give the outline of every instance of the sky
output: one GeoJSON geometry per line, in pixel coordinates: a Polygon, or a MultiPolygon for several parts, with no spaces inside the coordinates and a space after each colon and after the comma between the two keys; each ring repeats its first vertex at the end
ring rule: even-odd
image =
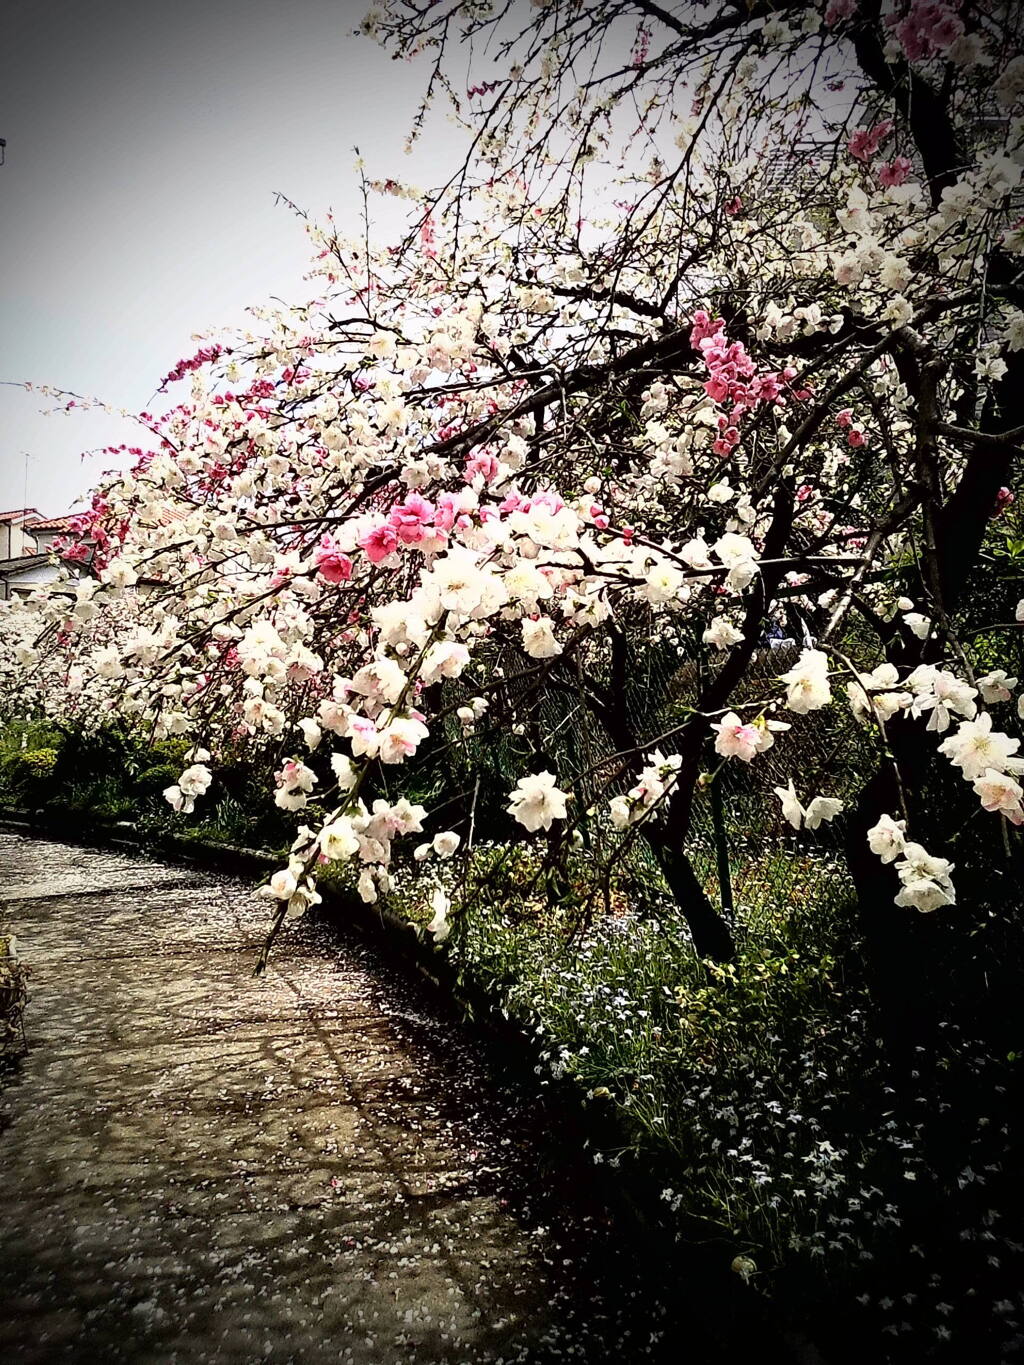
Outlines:
{"type": "MultiPolygon", "coordinates": [[[[8,143],[0,174],[0,511],[26,504],[35,507],[48,516],[61,515],[80,499],[111,460],[81,457],[82,451],[138,437],[138,429],[100,412],[45,416],[38,409],[54,405],[18,386],[24,382],[46,383],[134,411],[144,408],[175,360],[196,350],[193,333],[241,321],[246,305],[301,295],[308,245],[302,225],[274,199],[277,191],[318,217],[331,206],[342,228],[356,226],[359,204],[354,147],[358,146],[371,174],[437,184],[458,160],[462,135],[439,116],[410,156],[403,149],[426,72],[415,64],[393,63],[374,41],[353,34],[370,0],[174,0],[6,0],[0,31],[0,134],[8,143]]],[[[398,232],[396,219],[379,223],[388,241],[398,232]]]]}

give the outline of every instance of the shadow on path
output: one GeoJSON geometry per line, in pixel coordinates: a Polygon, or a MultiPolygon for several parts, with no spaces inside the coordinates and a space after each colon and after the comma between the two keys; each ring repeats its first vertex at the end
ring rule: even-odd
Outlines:
{"type": "Polygon", "coordinates": [[[561,1166],[528,1095],[490,1080],[479,1048],[416,984],[328,926],[311,922],[278,946],[264,978],[251,975],[267,912],[246,885],[119,854],[0,834],[0,911],[32,969],[28,1056],[0,1093],[0,1359],[22,1362],[105,1361],[486,1362],[708,1360],[697,1335],[669,1349],[662,1308],[580,1176],[561,1166]]]}

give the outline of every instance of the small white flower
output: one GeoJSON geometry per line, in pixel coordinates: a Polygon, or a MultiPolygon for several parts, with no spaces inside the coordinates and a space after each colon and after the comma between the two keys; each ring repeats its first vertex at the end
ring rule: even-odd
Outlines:
{"type": "Polygon", "coordinates": [[[791,777],[786,788],[774,787],[774,794],[779,798],[782,805],[782,815],[790,823],[794,829],[800,829],[804,815],[804,810],[796,795],[793,781],[791,777]]]}
{"type": "Polygon", "coordinates": [[[274,873],[267,886],[261,888],[261,895],[280,900],[290,900],[297,888],[297,880],[291,871],[287,869],[281,869],[274,873]]]}
{"type": "Polygon", "coordinates": [[[432,842],[434,852],[441,858],[449,858],[455,853],[461,841],[460,836],[452,831],[445,831],[435,835],[432,842]]]}
{"type": "Polygon", "coordinates": [[[376,902],[378,898],[377,884],[370,868],[365,868],[360,875],[357,885],[357,891],[364,903],[372,904],[376,902]]]}
{"type": "Polygon", "coordinates": [[[1024,823],[1024,811],[1022,807],[1023,787],[1007,774],[989,768],[973,780],[973,787],[986,811],[1003,813],[1015,826],[1024,823]]]}
{"type": "Polygon", "coordinates": [[[524,650],[530,658],[545,659],[555,657],[563,652],[563,646],[554,638],[553,623],[549,617],[542,617],[536,620],[524,618],[521,624],[524,650]]]}
{"type": "Polygon", "coordinates": [[[305,743],[309,751],[315,750],[321,742],[322,736],[322,729],[315,719],[306,718],[299,721],[296,728],[300,729],[305,743]]]}
{"type": "Polygon", "coordinates": [[[1021,742],[1001,732],[993,732],[991,714],[985,711],[975,720],[964,721],[955,733],[940,744],[939,749],[955,766],[960,767],[966,780],[972,780],[991,768],[1001,772],[1020,772],[1024,764],[1016,755],[1021,742]]]}
{"type": "Polygon", "coordinates": [[[711,729],[716,731],[715,748],[716,752],[725,758],[736,757],[745,762],[749,762],[762,747],[758,728],[752,724],[745,724],[735,712],[728,712],[720,722],[712,724],[711,729]]]}
{"type": "Polygon", "coordinates": [[[726,650],[731,648],[743,639],[742,633],[723,616],[718,616],[705,630],[702,637],[703,642],[722,650],[726,650]]]}
{"type": "Polygon", "coordinates": [[[1005,670],[997,669],[977,680],[977,687],[985,703],[989,704],[1011,700],[1011,690],[1017,685],[1018,678],[1008,676],[1005,670]]]}
{"type": "Polygon", "coordinates": [[[902,853],[905,842],[904,837],[906,821],[896,821],[889,815],[883,814],[878,821],[868,832],[867,837],[870,850],[881,858],[882,863],[893,863],[902,853]]]}
{"type": "Polygon", "coordinates": [[[341,792],[347,792],[354,787],[358,777],[358,771],[346,755],[335,753],[330,760],[331,768],[341,792]]]}
{"type": "Polygon", "coordinates": [[[433,936],[435,944],[439,944],[445,941],[449,935],[451,927],[448,921],[447,916],[451,903],[446,894],[439,888],[434,890],[431,896],[430,905],[434,913],[433,917],[426,927],[433,936]]]}
{"type": "Polygon", "coordinates": [[[333,861],[345,859],[355,856],[360,847],[359,840],[350,820],[344,817],[339,817],[323,828],[319,837],[320,847],[325,857],[333,861]]]}
{"type": "Polygon", "coordinates": [[[832,700],[828,676],[828,660],[825,652],[815,649],[805,649],[801,653],[798,663],[780,678],[787,686],[786,706],[797,713],[804,714],[822,708],[832,700]]]}
{"type": "Polygon", "coordinates": [[[903,615],[904,623],[916,637],[923,640],[927,638],[931,627],[931,619],[921,613],[909,612],[903,615]]]}
{"type": "Polygon", "coordinates": [[[175,784],[163,789],[163,796],[177,813],[191,813],[194,809],[194,801],[183,793],[179,785],[175,784]]]}
{"type": "Polygon", "coordinates": [[[511,794],[507,811],[531,833],[541,828],[549,830],[554,819],[566,819],[566,804],[568,796],[556,787],[556,778],[552,773],[545,771],[538,774],[526,776],[520,779],[515,790],[511,794]]]}
{"type": "Polygon", "coordinates": [[[813,798],[806,809],[805,818],[805,828],[812,830],[817,829],[822,822],[830,822],[843,808],[842,799],[825,797],[820,795],[813,798]]]}

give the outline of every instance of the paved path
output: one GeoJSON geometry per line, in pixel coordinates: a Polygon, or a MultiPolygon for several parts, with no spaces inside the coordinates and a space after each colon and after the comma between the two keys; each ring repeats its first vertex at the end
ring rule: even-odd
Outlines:
{"type": "Polygon", "coordinates": [[[474,1044],[422,992],[326,925],[310,921],[279,946],[263,979],[250,975],[268,913],[245,884],[121,854],[29,839],[0,830],[0,922],[13,929],[33,974],[27,1020],[31,1052],[0,1090],[0,1361],[191,1361],[398,1362],[636,1361],[658,1359],[658,1318],[600,1216],[550,1194],[558,1179],[544,1164],[528,1102],[488,1082],[474,1044]]]}

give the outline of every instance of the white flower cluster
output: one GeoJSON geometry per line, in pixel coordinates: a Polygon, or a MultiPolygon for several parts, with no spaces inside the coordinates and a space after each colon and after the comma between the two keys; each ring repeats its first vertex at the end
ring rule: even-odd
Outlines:
{"type": "Polygon", "coordinates": [[[637,782],[626,794],[613,797],[608,804],[612,823],[615,828],[621,830],[646,820],[674,785],[682,762],[681,755],[675,754],[666,756],[656,749],[640,774],[637,782]]]}
{"type": "Polygon", "coordinates": [[[884,814],[868,833],[869,848],[885,863],[894,863],[901,885],[895,899],[896,905],[930,913],[945,906],[955,904],[956,898],[951,876],[954,865],[948,860],[930,855],[921,844],[905,840],[905,821],[898,821],[884,814]]]}

